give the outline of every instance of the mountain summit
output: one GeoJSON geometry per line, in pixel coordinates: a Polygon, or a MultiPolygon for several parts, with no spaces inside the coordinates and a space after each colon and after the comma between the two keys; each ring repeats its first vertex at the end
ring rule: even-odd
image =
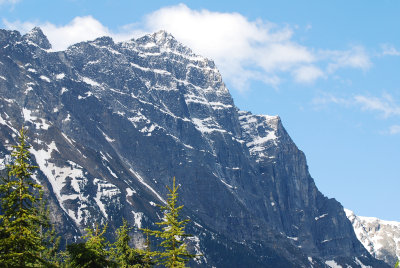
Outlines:
{"type": "MultiPolygon", "coordinates": [[[[332,267],[388,267],[386,264],[373,258],[358,240],[341,204],[320,193],[308,171],[305,155],[295,146],[278,116],[255,115],[238,109],[213,62],[196,54],[163,31],[116,44],[108,36],[72,45],[66,51],[50,52],[40,30],[36,29],[22,37],[15,31],[0,30],[0,164],[9,160],[10,145],[15,144],[16,132],[22,125],[29,127],[31,150],[34,160],[40,169],[32,176],[45,187],[52,211],[52,217],[63,237],[70,240],[81,233],[85,226],[108,222],[110,232],[119,226],[124,218],[137,227],[150,227],[160,219],[156,205],[165,202],[166,188],[174,175],[181,186],[179,194],[185,216],[190,217],[189,233],[195,234],[190,241],[189,249],[203,255],[200,259],[192,263],[193,267],[332,267]]],[[[141,232],[136,232],[134,240],[139,247],[144,240],[141,232]]]]}
{"type": "Polygon", "coordinates": [[[36,27],[22,37],[23,38],[25,42],[34,44],[43,49],[51,49],[52,46],[47,38],[39,27],[36,27]]]}

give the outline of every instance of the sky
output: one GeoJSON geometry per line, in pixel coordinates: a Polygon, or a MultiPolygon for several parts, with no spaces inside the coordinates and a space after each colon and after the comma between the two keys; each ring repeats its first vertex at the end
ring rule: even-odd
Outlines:
{"type": "Polygon", "coordinates": [[[400,1],[342,1],[285,1],[250,0],[246,1],[206,0],[188,1],[158,0],[147,1],[127,0],[116,1],[112,0],[0,0],[0,28],[17,30],[24,34],[35,26],[41,27],[53,46],[54,51],[64,50],[72,44],[106,35],[110,36],[116,41],[124,41],[160,30],[165,30],[196,53],[214,60],[239,109],[250,111],[255,114],[279,115],[287,131],[297,145],[306,155],[310,172],[321,192],[330,198],[336,198],[344,207],[354,211],[358,215],[400,221],[399,205],[400,191],[400,24],[400,1]]]}

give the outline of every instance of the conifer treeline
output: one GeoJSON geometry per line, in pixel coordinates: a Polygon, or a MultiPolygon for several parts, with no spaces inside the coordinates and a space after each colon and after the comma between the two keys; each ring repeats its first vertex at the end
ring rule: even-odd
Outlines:
{"type": "Polygon", "coordinates": [[[83,242],[68,244],[64,252],[60,250],[60,239],[50,221],[49,211],[43,198],[42,186],[35,182],[32,177],[32,171],[38,167],[30,165],[30,155],[27,143],[25,130],[22,128],[19,132],[18,142],[11,155],[13,160],[11,164],[7,165],[7,176],[0,179],[0,267],[7,267],[136,267],[146,267],[161,266],[179,268],[183,267],[196,256],[188,252],[184,239],[189,236],[185,233],[184,229],[188,220],[179,220],[179,213],[183,206],[177,206],[177,188],[174,177],[172,188],[167,187],[169,193],[166,205],[160,207],[164,215],[163,220],[155,224],[162,227],[161,231],[146,229],[142,229],[146,234],[154,236],[161,240],[160,246],[163,250],[151,251],[148,237],[145,249],[138,249],[130,246],[130,233],[132,229],[124,218],[122,226],[115,231],[115,243],[110,243],[104,236],[107,228],[107,224],[101,227],[97,225],[93,228],[85,228],[86,234],[82,238],[83,242]]]}

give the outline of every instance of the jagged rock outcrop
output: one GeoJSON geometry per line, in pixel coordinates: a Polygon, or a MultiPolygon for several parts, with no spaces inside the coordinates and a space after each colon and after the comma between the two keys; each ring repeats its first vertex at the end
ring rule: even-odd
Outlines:
{"type": "MultiPolygon", "coordinates": [[[[18,32],[0,30],[0,156],[2,163],[6,162],[18,128],[23,125],[28,126],[33,159],[41,169],[33,175],[47,189],[54,220],[66,239],[72,239],[81,233],[84,227],[95,222],[109,222],[110,231],[119,226],[123,217],[138,227],[149,227],[160,218],[155,203],[161,203],[166,195],[165,185],[169,185],[174,175],[181,185],[180,200],[185,205],[184,212],[192,221],[188,231],[195,234],[190,243],[191,249],[204,254],[194,265],[205,267],[330,267],[337,264],[353,267],[386,267],[384,263],[373,258],[357,239],[340,203],[321,195],[308,172],[305,156],[295,145],[285,130],[279,117],[254,115],[237,109],[214,63],[206,58],[197,55],[163,31],[119,43],[107,37],[73,45],[65,51],[51,52],[49,42],[39,29],[35,29],[22,37],[18,32]]],[[[139,231],[134,237],[139,245],[142,238],[139,231]]]]}

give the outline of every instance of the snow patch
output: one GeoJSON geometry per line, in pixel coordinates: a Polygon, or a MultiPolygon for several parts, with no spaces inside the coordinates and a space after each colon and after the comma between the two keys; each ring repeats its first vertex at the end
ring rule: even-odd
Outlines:
{"type": "Polygon", "coordinates": [[[111,138],[106,134],[98,127],[97,127],[100,132],[101,132],[105,139],[109,142],[113,142],[116,140],[111,138]]]}
{"type": "Polygon", "coordinates": [[[86,83],[87,84],[91,85],[92,86],[101,87],[101,85],[97,82],[87,77],[81,77],[82,81],[86,83]]]}
{"type": "Polygon", "coordinates": [[[78,99],[85,99],[93,95],[93,93],[89,91],[84,93],[86,96],[84,96],[78,95],[78,99]]]}
{"type": "Polygon", "coordinates": [[[342,266],[338,264],[333,260],[329,260],[325,262],[325,264],[332,268],[343,268],[342,266]]]}
{"type": "Polygon", "coordinates": [[[24,119],[26,122],[30,122],[34,124],[36,129],[42,129],[46,130],[51,126],[47,123],[46,123],[45,119],[39,118],[35,116],[32,115],[32,111],[25,108],[24,107],[22,111],[24,119]],[[40,122],[37,122],[38,121],[40,122]]]}
{"type": "Polygon", "coordinates": [[[49,84],[51,81],[47,76],[41,75],[40,78],[41,79],[44,81],[48,82],[49,84]]]}
{"type": "Polygon", "coordinates": [[[227,133],[227,131],[223,129],[210,117],[204,119],[192,118],[192,121],[197,129],[201,132],[204,133],[209,133],[216,132],[227,133]]]}
{"type": "Polygon", "coordinates": [[[40,169],[47,178],[51,185],[54,193],[62,209],[79,225],[82,220],[82,211],[86,206],[83,201],[87,199],[81,194],[81,189],[87,184],[87,180],[84,176],[82,167],[72,161],[68,161],[69,166],[59,167],[51,162],[52,154],[58,151],[57,146],[53,140],[47,147],[46,149],[35,150],[33,147],[29,150],[31,154],[35,156],[36,161],[40,169]],[[81,201],[76,214],[74,211],[66,209],[63,204],[66,200],[77,199],[81,201]],[[75,193],[69,194],[63,194],[62,190],[69,179],[75,193]]]}
{"type": "Polygon", "coordinates": [[[94,198],[101,212],[106,219],[108,219],[108,214],[106,210],[106,204],[110,203],[110,202],[114,197],[115,196],[121,193],[120,191],[115,185],[108,182],[104,180],[101,180],[96,178],[93,182],[97,187],[96,197],[94,198]]]}
{"type": "Polygon", "coordinates": [[[142,219],[144,214],[142,212],[138,212],[132,211],[132,212],[134,216],[135,223],[134,225],[140,229],[142,225],[142,219]]]}
{"type": "Polygon", "coordinates": [[[236,189],[236,187],[234,187],[226,182],[224,180],[220,179],[221,182],[229,188],[234,189],[236,189]]]}
{"type": "Polygon", "coordinates": [[[347,217],[352,224],[356,235],[358,239],[363,245],[374,257],[389,263],[394,259],[400,259],[400,222],[380,220],[380,219],[373,217],[356,216],[352,210],[344,209],[347,217]]]}
{"type": "Polygon", "coordinates": [[[329,214],[327,213],[324,214],[317,217],[315,217],[315,219],[316,221],[327,216],[329,214]]]}
{"type": "Polygon", "coordinates": [[[356,263],[362,267],[360,268],[374,268],[371,266],[364,265],[356,256],[355,261],[356,263]]]}
{"type": "Polygon", "coordinates": [[[63,73],[58,74],[56,75],[56,79],[59,80],[63,79],[65,76],[65,74],[63,73]]]}
{"type": "Polygon", "coordinates": [[[68,91],[68,89],[64,87],[62,87],[60,95],[61,93],[61,95],[68,91]]]}
{"type": "Polygon", "coordinates": [[[114,178],[118,179],[118,176],[110,169],[111,168],[107,166],[106,168],[107,168],[109,172],[114,178]]]}

